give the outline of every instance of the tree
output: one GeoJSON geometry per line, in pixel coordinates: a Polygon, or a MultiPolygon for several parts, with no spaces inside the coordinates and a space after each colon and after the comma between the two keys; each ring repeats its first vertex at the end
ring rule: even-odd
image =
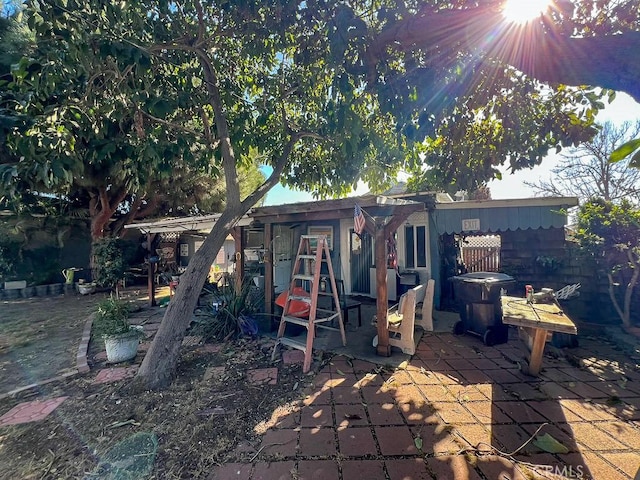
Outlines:
{"type": "Polygon", "coordinates": [[[633,292],[640,279],[640,210],[624,199],[618,205],[601,199],[593,199],[583,205],[578,214],[578,224],[575,236],[582,248],[586,250],[594,259],[607,276],[609,283],[609,296],[620,319],[626,327],[631,327],[631,301],[633,297],[633,292]]]}
{"type": "MultiPolygon", "coordinates": [[[[15,13],[0,25],[5,31],[3,64],[19,63],[21,53],[25,57],[14,70],[15,82],[3,75],[6,88],[0,96],[8,120],[0,130],[4,139],[9,130],[8,145],[14,148],[0,158],[0,171],[6,203],[17,211],[28,209],[28,198],[42,194],[55,195],[67,202],[65,211],[81,212],[91,219],[91,235],[94,242],[105,237],[123,235],[125,223],[152,215],[182,215],[218,212],[224,203],[225,188],[216,168],[207,160],[212,157],[193,137],[193,130],[189,125],[174,129],[170,121],[152,115],[167,116],[172,107],[158,96],[158,89],[165,90],[167,85],[152,81],[145,83],[141,95],[148,108],[144,110],[132,108],[122,97],[105,95],[105,91],[117,92],[117,84],[127,80],[127,70],[119,71],[117,55],[100,46],[85,31],[69,29],[59,42],[42,34],[36,47],[25,21],[18,21],[15,13]],[[83,41],[94,45],[92,49],[82,48],[83,41]]],[[[255,162],[245,161],[239,168],[244,190],[251,191],[264,180],[255,162]]],[[[29,22],[34,32],[38,24],[32,15],[29,22]]]]}
{"type": "Polygon", "coordinates": [[[625,0],[597,3],[581,0],[551,1],[548,10],[536,20],[523,25],[512,25],[501,14],[503,0],[482,2],[406,2],[400,8],[386,10],[385,23],[369,44],[367,58],[372,66],[383,59],[388,48],[405,51],[424,49],[433,54],[448,51],[475,53],[476,64],[497,60],[514,67],[526,75],[548,84],[581,85],[593,85],[616,91],[624,91],[640,102],[640,62],[635,52],[640,51],[640,30],[639,1],[625,0]]]}
{"type": "Polygon", "coordinates": [[[572,149],[567,154],[563,154],[557,166],[552,169],[552,177],[547,180],[541,180],[537,182],[525,182],[525,184],[535,189],[536,193],[548,196],[561,196],[565,195],[576,196],[583,202],[591,198],[600,197],[607,201],[617,203],[623,199],[629,200],[636,205],[640,203],[640,171],[629,167],[629,160],[611,163],[609,159],[613,151],[629,138],[640,135],[640,120],[634,123],[626,122],[617,128],[612,122],[605,122],[592,140],[572,149]]]}
{"type": "Polygon", "coordinates": [[[16,73],[16,84],[36,93],[27,104],[26,136],[13,135],[14,148],[23,153],[24,162],[13,166],[16,179],[28,169],[37,171],[43,183],[54,185],[67,181],[76,164],[84,169],[81,179],[91,182],[102,177],[96,169],[107,163],[113,173],[102,183],[102,190],[96,201],[107,215],[127,195],[118,187],[125,182],[145,186],[150,170],[162,170],[170,177],[174,168],[211,161],[211,169],[225,178],[226,203],[217,225],[192,260],[147,357],[155,360],[142,365],[139,376],[147,386],[161,386],[171,378],[180,344],[210,264],[232,225],[276,183],[284,172],[293,179],[303,172],[312,176],[318,192],[346,191],[359,176],[381,184],[393,178],[404,156],[400,155],[398,136],[372,96],[332,58],[326,40],[328,24],[316,25],[319,8],[308,2],[302,6],[287,2],[241,2],[220,8],[188,2],[182,9],[163,3],[139,1],[113,5],[100,2],[68,2],[64,5],[30,4],[30,25],[36,31],[43,55],[24,62],[16,73]],[[257,155],[273,168],[273,174],[245,198],[240,191],[238,170],[257,155]],[[370,171],[361,174],[365,163],[370,171]]]}
{"type": "MultiPolygon", "coordinates": [[[[44,158],[36,167],[44,180],[55,181],[70,172],[67,163],[89,164],[106,158],[144,185],[138,175],[157,166],[162,170],[211,154],[213,165],[225,179],[227,199],[221,218],[191,261],[136,379],[142,386],[158,388],[167,384],[173,375],[181,341],[210,266],[230,227],[278,181],[312,189],[318,195],[341,195],[360,179],[379,189],[393,179],[400,166],[417,168],[423,162],[420,153],[431,148],[434,167],[453,161],[460,169],[441,168],[443,180],[472,187],[469,173],[476,169],[481,182],[495,175],[495,166],[506,160],[515,168],[540,162],[546,149],[574,144],[588,136],[603,93],[555,85],[552,91],[507,65],[508,60],[527,74],[520,64],[528,59],[517,50],[506,49],[513,59],[484,46],[521,44],[508,35],[489,37],[502,23],[495,2],[482,2],[479,8],[468,8],[464,1],[443,7],[441,2],[346,3],[335,1],[257,1],[227,2],[216,7],[191,0],[179,5],[142,0],[120,4],[66,0],[65,4],[31,3],[31,22],[38,35],[38,45],[52,45],[50,59],[24,64],[17,81],[36,81],[34,73],[52,75],[43,83],[57,90],[51,102],[34,106],[42,109],[35,148],[25,159],[44,158]],[[265,182],[244,198],[239,191],[237,166],[248,159],[253,148],[274,170],[265,182]],[[486,143],[477,165],[466,165],[466,156],[447,156],[438,145],[451,131],[453,141],[486,143]],[[493,152],[505,133],[511,156],[502,158],[493,152]],[[122,132],[116,145],[105,140],[122,132]],[[64,85],[82,86],[84,90],[64,90],[64,85]],[[90,155],[75,155],[78,144],[90,155]],[[470,35],[468,28],[478,28],[482,36],[470,35]],[[474,127],[485,133],[473,136],[474,127]],[[97,130],[101,138],[88,135],[97,130]]],[[[587,83],[630,91],[636,84],[614,84],[607,78],[576,82],[565,69],[567,84],[587,83]]],[[[544,23],[533,32],[544,42],[556,34],[544,23]]],[[[561,14],[556,20],[566,28],[567,20],[561,14]]],[[[631,38],[625,33],[614,40],[631,38]]]]}

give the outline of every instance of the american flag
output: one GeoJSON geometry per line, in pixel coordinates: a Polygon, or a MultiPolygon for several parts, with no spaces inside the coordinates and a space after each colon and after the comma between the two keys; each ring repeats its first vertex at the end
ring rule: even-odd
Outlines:
{"type": "Polygon", "coordinates": [[[361,208],[358,204],[355,204],[354,213],[354,231],[360,236],[364,231],[366,222],[364,214],[361,208]]]}

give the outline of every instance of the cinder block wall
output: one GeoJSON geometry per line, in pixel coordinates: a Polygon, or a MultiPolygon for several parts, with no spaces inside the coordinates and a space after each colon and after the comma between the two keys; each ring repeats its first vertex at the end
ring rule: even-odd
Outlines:
{"type": "MultiPolygon", "coordinates": [[[[552,228],[551,229],[521,230],[500,232],[502,241],[501,252],[502,271],[514,277],[517,282],[514,292],[508,292],[520,296],[524,296],[524,285],[531,284],[536,291],[546,287],[557,290],[568,284],[581,283],[580,296],[571,300],[562,302],[563,307],[571,317],[578,321],[602,324],[618,324],[620,320],[615,312],[608,295],[608,280],[605,274],[599,273],[593,259],[581,253],[577,246],[565,240],[564,228],[552,228]]],[[[635,294],[633,311],[637,322],[640,315],[640,295],[635,294]]]]}

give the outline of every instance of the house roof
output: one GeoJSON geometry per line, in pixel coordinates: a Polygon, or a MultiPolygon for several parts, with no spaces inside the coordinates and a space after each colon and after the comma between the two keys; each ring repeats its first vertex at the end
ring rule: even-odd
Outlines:
{"type": "Polygon", "coordinates": [[[501,200],[483,200],[465,201],[437,204],[435,209],[432,213],[438,234],[446,234],[469,232],[469,227],[476,229],[479,221],[479,232],[492,232],[546,228],[563,228],[567,220],[567,209],[578,205],[578,197],[541,197],[537,198],[501,200]]]}
{"type": "MultiPolygon", "coordinates": [[[[137,228],[143,233],[160,233],[193,231],[198,232],[209,232],[213,227],[222,214],[217,213],[209,215],[182,217],[177,217],[161,219],[150,222],[131,223],[124,227],[128,229],[137,228]]],[[[246,226],[251,223],[251,219],[246,215],[236,224],[239,226],[246,226]]]]}
{"type": "Polygon", "coordinates": [[[356,203],[368,214],[372,217],[387,217],[402,212],[407,212],[411,213],[424,210],[424,203],[411,200],[400,199],[379,195],[366,194],[362,196],[339,199],[334,199],[294,203],[276,206],[268,206],[255,208],[250,215],[254,218],[264,223],[283,223],[289,221],[302,221],[325,220],[345,218],[354,218],[354,208],[356,203]]]}

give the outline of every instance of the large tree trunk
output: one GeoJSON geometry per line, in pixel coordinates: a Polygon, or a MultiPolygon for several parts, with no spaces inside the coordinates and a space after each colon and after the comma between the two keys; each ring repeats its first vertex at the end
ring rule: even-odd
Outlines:
{"type": "Polygon", "coordinates": [[[126,196],[127,192],[125,187],[120,188],[115,194],[109,195],[105,186],[96,187],[96,191],[91,195],[89,206],[90,220],[90,230],[92,243],[89,262],[93,281],[97,273],[95,262],[95,257],[93,251],[93,244],[101,239],[110,236],[109,224],[112,217],[120,204],[126,196]]]}
{"type": "MultiPolygon", "coordinates": [[[[146,389],[161,389],[169,385],[174,375],[183,338],[192,318],[200,292],[209,273],[209,269],[229,232],[236,223],[246,212],[239,206],[234,209],[227,208],[203,243],[190,260],[187,269],[181,276],[181,280],[175,295],[170,302],[161,324],[136,376],[134,383],[135,387],[146,389]]],[[[235,274],[241,275],[242,271],[235,274]]]]}

